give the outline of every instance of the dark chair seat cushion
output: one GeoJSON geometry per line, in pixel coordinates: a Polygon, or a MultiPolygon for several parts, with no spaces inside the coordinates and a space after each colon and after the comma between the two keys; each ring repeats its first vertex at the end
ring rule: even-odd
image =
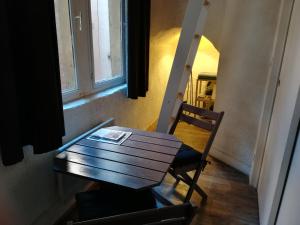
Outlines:
{"type": "Polygon", "coordinates": [[[191,147],[185,144],[182,144],[173,162],[171,167],[176,168],[190,165],[195,164],[200,164],[202,156],[202,154],[191,147]]]}
{"type": "Polygon", "coordinates": [[[79,220],[86,220],[104,217],[122,214],[127,213],[154,208],[156,208],[156,202],[151,190],[139,191],[132,190],[128,189],[118,188],[113,188],[109,189],[99,190],[84,192],[76,194],[76,202],[79,216],[79,220]]]}

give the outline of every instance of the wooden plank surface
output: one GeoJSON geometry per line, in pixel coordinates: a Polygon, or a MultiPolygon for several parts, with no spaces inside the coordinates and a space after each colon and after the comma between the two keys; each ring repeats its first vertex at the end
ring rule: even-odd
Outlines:
{"type": "Polygon", "coordinates": [[[154,186],[157,182],[149,180],[139,178],[131,176],[110,171],[99,169],[95,169],[91,167],[75,163],[62,160],[60,161],[62,162],[56,162],[54,166],[54,170],[58,172],[61,172],[80,177],[87,178],[91,180],[97,181],[101,181],[118,185],[135,189],[140,189],[146,187],[154,186]]]}
{"type": "Polygon", "coordinates": [[[173,156],[159,153],[140,149],[118,145],[100,142],[88,140],[89,139],[82,139],[76,144],[80,145],[101,149],[109,151],[116,152],[128,155],[154,160],[163,162],[170,163],[172,162],[174,157],[173,156]]]}
{"type": "MultiPolygon", "coordinates": [[[[85,155],[75,153],[66,151],[61,153],[63,156],[63,160],[68,160],[66,161],[71,162],[92,167],[96,169],[102,169],[111,171],[132,176],[141,178],[160,182],[163,178],[165,173],[145,168],[134,166],[122,163],[123,162],[118,162],[102,159],[85,155]]],[[[58,155],[57,159],[58,158],[62,158],[58,155]]]]}
{"type": "Polygon", "coordinates": [[[157,161],[138,157],[112,152],[110,151],[100,150],[96,148],[92,148],[84,146],[78,145],[72,145],[67,151],[90,156],[105,159],[113,161],[122,162],[126,164],[142,167],[151,169],[163,172],[167,171],[169,167],[169,164],[167,163],[157,161]]]}
{"type": "Polygon", "coordinates": [[[123,146],[132,147],[146,150],[151,151],[157,152],[174,156],[175,155],[177,154],[178,150],[177,148],[162,146],[149,143],[135,141],[133,140],[128,139],[122,143],[123,146]]]}
{"type": "Polygon", "coordinates": [[[130,140],[142,142],[154,144],[156,145],[169,147],[178,148],[181,146],[181,142],[177,142],[168,140],[161,139],[150,137],[144,136],[133,134],[129,136],[128,140],[130,140]]]}
{"type": "Polygon", "coordinates": [[[181,142],[175,136],[164,133],[157,132],[153,132],[138,130],[139,129],[128,128],[116,126],[111,126],[113,127],[109,127],[109,129],[116,130],[124,131],[128,132],[132,132],[137,135],[140,135],[150,137],[158,138],[162,139],[169,140],[177,142],[181,142]]]}

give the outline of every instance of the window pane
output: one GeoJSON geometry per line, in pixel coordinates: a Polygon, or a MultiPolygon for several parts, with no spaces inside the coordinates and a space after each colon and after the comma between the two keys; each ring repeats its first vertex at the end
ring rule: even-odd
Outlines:
{"type": "Polygon", "coordinates": [[[68,0],[55,0],[56,25],[57,29],[57,34],[59,54],[60,65],[61,81],[62,91],[63,93],[77,89],[77,81],[73,53],[73,42],[71,28],[69,13],[69,9],[68,0]]]}
{"type": "Polygon", "coordinates": [[[122,75],[122,55],[121,32],[121,0],[91,0],[91,10],[92,28],[93,50],[94,74],[95,81],[96,83],[111,79],[122,75]]]}

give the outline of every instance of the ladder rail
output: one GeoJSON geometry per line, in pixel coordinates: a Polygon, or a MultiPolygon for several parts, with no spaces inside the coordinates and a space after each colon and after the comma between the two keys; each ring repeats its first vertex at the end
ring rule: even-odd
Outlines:
{"type": "Polygon", "coordinates": [[[162,105],[157,127],[157,131],[165,133],[168,133],[179,108],[182,102],[182,98],[178,97],[183,95],[185,91],[189,78],[200,41],[205,25],[208,12],[208,4],[207,0],[189,0],[186,12],[184,18],[181,32],[175,56],[170,75],[165,94],[162,105]]]}

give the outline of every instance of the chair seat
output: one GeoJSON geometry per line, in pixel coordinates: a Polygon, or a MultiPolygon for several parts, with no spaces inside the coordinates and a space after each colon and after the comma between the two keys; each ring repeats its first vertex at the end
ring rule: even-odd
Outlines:
{"type": "Polygon", "coordinates": [[[150,190],[140,191],[136,191],[128,189],[114,188],[110,189],[99,190],[84,192],[76,194],[76,201],[78,209],[79,220],[87,220],[104,217],[122,214],[127,213],[154,208],[156,208],[156,202],[154,196],[150,190]]]}
{"type": "Polygon", "coordinates": [[[200,163],[201,162],[202,154],[194,149],[192,147],[185,144],[182,144],[173,162],[171,167],[176,168],[188,165],[200,163]]]}

